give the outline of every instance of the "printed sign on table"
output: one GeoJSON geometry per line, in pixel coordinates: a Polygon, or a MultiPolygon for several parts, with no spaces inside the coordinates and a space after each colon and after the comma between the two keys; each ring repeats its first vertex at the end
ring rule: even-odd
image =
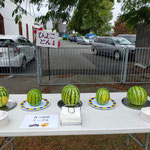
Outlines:
{"type": "Polygon", "coordinates": [[[54,114],[52,115],[25,115],[25,117],[22,123],[20,128],[57,128],[58,126],[58,115],[54,115],[54,114]]]}
{"type": "Polygon", "coordinates": [[[57,48],[58,46],[58,33],[51,32],[45,31],[43,31],[37,30],[36,41],[36,45],[39,46],[44,47],[48,47],[57,48]]]}

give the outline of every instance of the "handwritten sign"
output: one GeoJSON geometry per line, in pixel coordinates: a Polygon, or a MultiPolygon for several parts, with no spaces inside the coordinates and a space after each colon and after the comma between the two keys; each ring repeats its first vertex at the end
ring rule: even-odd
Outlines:
{"type": "Polygon", "coordinates": [[[51,32],[45,31],[41,31],[37,30],[36,41],[36,45],[39,46],[44,47],[48,47],[57,48],[58,46],[58,33],[51,32]]]}
{"type": "Polygon", "coordinates": [[[57,128],[58,126],[58,115],[54,115],[54,114],[52,115],[25,115],[25,117],[22,123],[20,128],[57,128]]]}

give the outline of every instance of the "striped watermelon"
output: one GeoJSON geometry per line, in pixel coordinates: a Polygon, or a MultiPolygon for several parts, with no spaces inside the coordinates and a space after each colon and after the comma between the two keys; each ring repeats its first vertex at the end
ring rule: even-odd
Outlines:
{"type": "Polygon", "coordinates": [[[143,88],[139,86],[134,86],[130,88],[127,93],[127,97],[130,103],[134,105],[141,105],[145,104],[145,103],[147,100],[147,93],[144,88],[143,88]]]}
{"type": "Polygon", "coordinates": [[[38,106],[41,102],[42,98],[42,94],[40,90],[36,89],[33,89],[29,91],[27,95],[27,99],[28,103],[32,106],[38,106]]]}
{"type": "Polygon", "coordinates": [[[80,96],[80,92],[78,88],[76,86],[72,85],[68,85],[66,86],[62,89],[61,95],[62,99],[62,100],[65,105],[75,105],[79,102],[80,96]]]}
{"type": "Polygon", "coordinates": [[[2,107],[6,105],[8,101],[9,97],[9,94],[7,89],[1,86],[0,87],[0,107],[2,107]]]}
{"type": "Polygon", "coordinates": [[[96,92],[96,100],[99,105],[103,105],[107,104],[110,99],[110,92],[105,88],[101,88],[97,90],[99,91],[96,92]]]}

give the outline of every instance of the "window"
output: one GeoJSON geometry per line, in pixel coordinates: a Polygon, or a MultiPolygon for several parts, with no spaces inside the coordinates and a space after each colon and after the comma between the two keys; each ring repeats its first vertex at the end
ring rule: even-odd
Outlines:
{"type": "Polygon", "coordinates": [[[19,21],[19,35],[23,35],[22,32],[22,23],[23,22],[19,21]]]}
{"type": "Polygon", "coordinates": [[[106,43],[106,38],[97,38],[95,41],[95,42],[102,43],[106,43]]]}
{"type": "Polygon", "coordinates": [[[2,15],[0,13],[0,34],[6,35],[5,34],[4,23],[4,19],[2,15]]]}
{"type": "Polygon", "coordinates": [[[0,39],[0,47],[7,47],[9,44],[9,46],[13,46],[14,41],[10,39],[0,39]]]}
{"type": "Polygon", "coordinates": [[[115,43],[119,44],[120,45],[131,45],[131,43],[127,40],[123,38],[114,38],[115,43]]]}
{"type": "Polygon", "coordinates": [[[22,37],[18,39],[18,42],[22,44],[30,44],[30,40],[29,42],[26,38],[22,37]]]}
{"type": "Polygon", "coordinates": [[[111,44],[114,43],[112,39],[108,38],[107,39],[107,44],[111,44]]]}

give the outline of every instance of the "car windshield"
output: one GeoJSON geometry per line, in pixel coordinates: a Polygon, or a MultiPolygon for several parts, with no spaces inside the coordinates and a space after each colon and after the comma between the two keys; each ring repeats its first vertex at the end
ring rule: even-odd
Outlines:
{"type": "Polygon", "coordinates": [[[128,40],[132,43],[135,43],[136,42],[136,38],[131,38],[128,40]]]}
{"type": "Polygon", "coordinates": [[[115,43],[116,43],[120,45],[132,45],[130,44],[132,43],[127,40],[123,38],[114,38],[115,43]]]}

